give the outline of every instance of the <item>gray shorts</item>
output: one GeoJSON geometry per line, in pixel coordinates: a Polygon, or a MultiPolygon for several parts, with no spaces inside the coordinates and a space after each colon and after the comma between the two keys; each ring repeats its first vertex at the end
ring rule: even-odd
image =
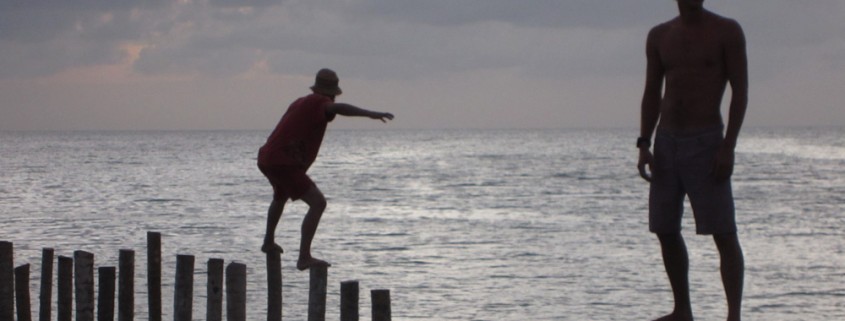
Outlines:
{"type": "Polygon", "coordinates": [[[654,162],[652,166],[652,180],[650,185],[649,208],[649,231],[660,234],[680,232],[685,196],[689,197],[695,220],[697,234],[720,234],[736,232],[735,211],[730,179],[718,183],[714,178],[713,171],[716,154],[723,140],[722,127],[691,135],[672,135],[658,130],[654,142],[654,162]]]}

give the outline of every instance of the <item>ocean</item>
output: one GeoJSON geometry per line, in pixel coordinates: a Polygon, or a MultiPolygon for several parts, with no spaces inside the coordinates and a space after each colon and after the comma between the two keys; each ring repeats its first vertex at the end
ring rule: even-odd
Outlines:
{"type": "MultiPolygon", "coordinates": [[[[313,245],[314,256],[330,261],[327,319],[337,319],[340,281],[359,280],[361,291],[361,318],[369,319],[369,290],[390,288],[393,320],[649,320],[670,312],[672,299],[655,236],[647,231],[647,186],[636,171],[635,129],[482,130],[330,130],[310,174],[329,200],[313,245]]],[[[119,249],[136,250],[136,318],[146,320],[146,232],[162,232],[164,319],[172,319],[173,276],[177,254],[195,254],[194,319],[205,320],[205,262],[212,257],[248,265],[248,320],[266,318],[266,275],[264,254],[259,251],[272,189],[255,166],[257,150],[270,132],[266,131],[81,132],[0,132],[0,240],[15,242],[15,265],[31,263],[33,298],[37,298],[42,247],[56,248],[56,255],[72,256],[74,249],[94,253],[96,266],[116,266],[119,249]]],[[[844,320],[845,308],[845,128],[745,128],[737,146],[734,180],[739,235],[747,259],[743,317],[748,320],[844,320]]],[[[726,310],[715,246],[711,237],[695,235],[691,212],[687,204],[683,231],[690,251],[690,280],[694,313],[698,320],[724,320],[726,310]]],[[[288,204],[275,237],[283,247],[284,319],[304,321],[307,309],[309,273],[294,269],[299,241],[299,228],[306,206],[300,201],[288,204]]]]}

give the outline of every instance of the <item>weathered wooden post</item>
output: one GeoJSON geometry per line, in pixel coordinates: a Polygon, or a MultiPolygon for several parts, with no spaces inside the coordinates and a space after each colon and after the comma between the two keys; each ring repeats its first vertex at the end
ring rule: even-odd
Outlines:
{"type": "Polygon", "coordinates": [[[132,321],[134,318],[134,278],[135,274],[134,269],[134,259],[135,251],[123,249],[119,251],[118,303],[118,321],[132,321]]]}
{"type": "Polygon", "coordinates": [[[327,267],[324,266],[320,267],[310,267],[310,289],[309,294],[308,321],[325,321],[326,302],[327,284],[327,267]]]}
{"type": "Polygon", "coordinates": [[[42,257],[40,295],[39,320],[42,321],[50,321],[51,319],[52,290],[53,264],[54,250],[51,248],[42,248],[42,257]]]}
{"type": "Polygon", "coordinates": [[[226,269],[226,283],[227,321],[246,321],[246,265],[238,263],[230,263],[226,269]]]}
{"type": "Polygon", "coordinates": [[[207,266],[208,270],[207,275],[207,306],[206,321],[222,321],[223,282],[224,272],[224,259],[212,258],[208,260],[207,266]]]}
{"type": "Polygon", "coordinates": [[[0,241],[0,320],[14,320],[14,264],[13,259],[14,255],[13,250],[13,243],[5,241],[0,241]]]}
{"type": "Polygon", "coordinates": [[[282,307],[283,301],[282,288],[283,282],[281,264],[281,253],[276,251],[268,251],[267,256],[267,268],[268,294],[267,321],[282,321],[282,307]]]}
{"type": "Polygon", "coordinates": [[[379,289],[375,290],[371,290],[372,304],[372,321],[391,321],[390,291],[385,289],[379,289]]]}
{"type": "Polygon", "coordinates": [[[95,294],[94,285],[94,254],[87,252],[78,250],[74,252],[74,270],[75,282],[74,282],[76,298],[76,321],[94,321],[95,294]]]}
{"type": "Polygon", "coordinates": [[[177,255],[176,275],[174,297],[174,321],[192,321],[193,280],[194,264],[194,256],[190,255],[177,255]]]}
{"type": "Polygon", "coordinates": [[[115,293],[116,268],[112,266],[108,267],[102,267],[98,268],[98,279],[99,285],[97,299],[98,302],[97,307],[97,321],[114,321],[115,293]]]}
{"type": "Polygon", "coordinates": [[[341,282],[340,293],[341,291],[340,305],[340,321],[359,321],[359,281],[345,281],[341,282]]]}
{"type": "Polygon", "coordinates": [[[161,234],[157,232],[147,232],[147,244],[148,268],[147,273],[148,285],[149,321],[161,321],[162,310],[161,295],[161,234]]]}
{"type": "Polygon", "coordinates": [[[31,310],[29,282],[30,268],[30,264],[25,264],[14,269],[17,310],[18,321],[31,321],[31,310]]]}
{"type": "Polygon", "coordinates": [[[72,321],[73,301],[73,258],[62,256],[58,256],[58,262],[57,297],[57,311],[58,321],[72,321]]]}

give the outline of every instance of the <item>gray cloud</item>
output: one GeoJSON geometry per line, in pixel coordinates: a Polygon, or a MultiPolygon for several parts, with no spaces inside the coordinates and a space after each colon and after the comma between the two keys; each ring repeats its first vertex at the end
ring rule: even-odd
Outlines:
{"type": "MultiPolygon", "coordinates": [[[[362,88],[389,86],[403,97],[417,95],[417,86],[438,93],[443,113],[452,112],[446,104],[473,92],[473,100],[462,104],[492,106],[505,111],[502,101],[513,104],[532,99],[561,100],[607,113],[638,98],[644,65],[644,40],[649,28],[678,14],[673,1],[585,0],[558,1],[554,0],[205,0],[182,1],[36,0],[0,0],[0,82],[17,83],[78,67],[124,64],[130,56],[126,44],[144,46],[132,67],[135,73],[150,75],[190,75],[203,81],[233,81],[253,67],[269,71],[269,79],[309,79],[317,68],[327,66],[339,70],[345,85],[363,83],[362,88]]],[[[845,2],[838,0],[706,0],[707,8],[740,21],[747,35],[753,100],[770,105],[800,104],[827,111],[837,108],[843,98],[835,88],[845,86],[840,75],[845,66],[845,26],[840,21],[845,12],[845,2]],[[807,87],[790,91],[797,84],[807,87]]],[[[579,109],[564,111],[582,117],[600,118],[600,113],[585,113],[579,109]]],[[[572,119],[562,116],[543,118],[544,127],[552,119],[572,119]]],[[[565,112],[546,106],[542,113],[565,112]]],[[[443,122],[416,110],[417,116],[443,122]]],[[[787,105],[781,112],[770,115],[790,115],[787,105]]],[[[467,123],[467,119],[455,119],[455,124],[467,123]]],[[[629,116],[614,116],[617,123],[629,116]]],[[[819,115],[809,110],[802,115],[819,115]]],[[[19,96],[17,102],[31,101],[19,96]]],[[[405,100],[394,98],[394,105],[405,100]]],[[[383,94],[375,89],[373,97],[383,94]]]]}
{"type": "Polygon", "coordinates": [[[277,5],[281,4],[285,0],[209,0],[210,5],[225,7],[263,7],[277,5]]]}

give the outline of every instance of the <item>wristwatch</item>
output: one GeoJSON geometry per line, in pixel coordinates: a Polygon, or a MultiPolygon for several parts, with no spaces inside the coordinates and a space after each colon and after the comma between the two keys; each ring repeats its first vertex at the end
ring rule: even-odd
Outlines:
{"type": "Polygon", "coordinates": [[[636,143],[636,147],[639,148],[648,148],[651,146],[651,142],[649,138],[642,137],[638,137],[636,143]]]}

